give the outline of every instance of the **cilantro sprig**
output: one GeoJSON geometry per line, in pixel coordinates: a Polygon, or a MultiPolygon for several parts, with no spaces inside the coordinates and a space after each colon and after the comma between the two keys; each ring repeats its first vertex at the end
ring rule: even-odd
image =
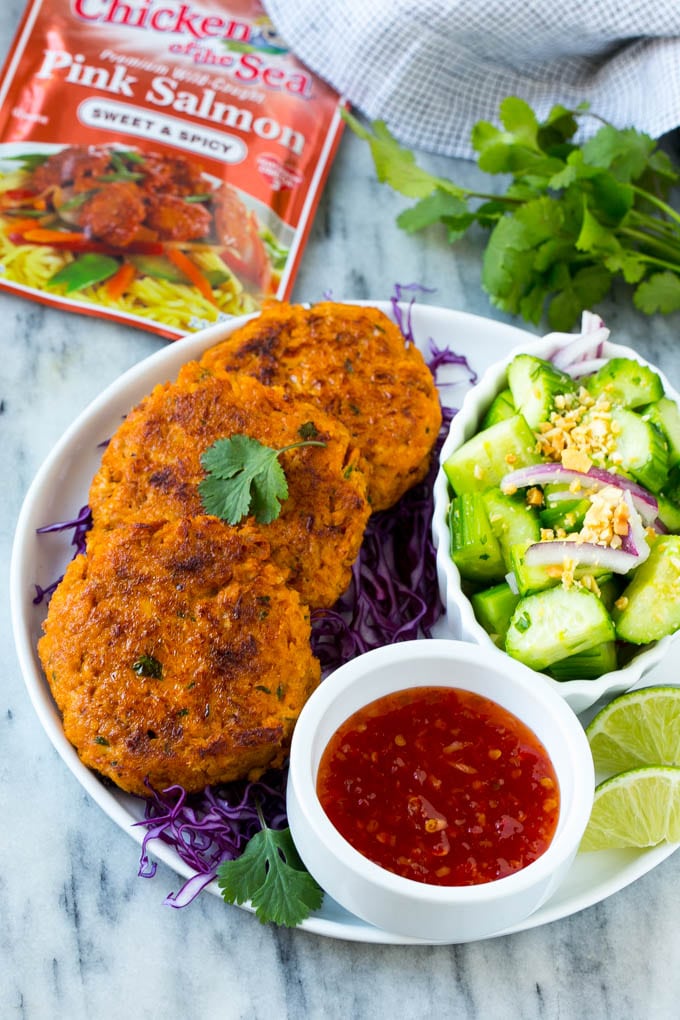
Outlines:
{"type": "Polygon", "coordinates": [[[275,449],[264,445],[257,440],[242,434],[219,439],[201,455],[201,463],[208,475],[199,483],[199,493],[206,513],[219,517],[234,525],[251,512],[258,523],[269,524],[279,516],[282,502],[288,497],[288,484],[278,457],[284,452],[304,446],[325,446],[324,442],[306,439],[275,449]]]}
{"type": "Polygon", "coordinates": [[[618,129],[600,118],[601,127],[583,146],[573,142],[582,118],[591,116],[585,103],[572,110],[558,104],[541,123],[527,102],[511,96],[500,104],[500,127],[482,120],[473,127],[472,142],[479,167],[489,174],[511,175],[505,193],[474,191],[419,168],[412,152],[400,146],[381,121],[367,127],[346,111],[343,115],[355,132],[369,143],[379,179],[417,203],[398,217],[398,224],[409,233],[442,222],[452,243],[456,241],[475,223],[491,231],[483,258],[482,285],[498,308],[537,324],[545,313],[552,329],[571,330],[584,309],[593,307],[606,296],[616,278],[633,287],[634,306],[646,314],[669,313],[680,309],[680,215],[667,203],[668,193],[680,178],[670,159],[649,136],[632,128],[618,129]]]}
{"type": "Polygon", "coordinates": [[[249,840],[244,853],[234,860],[222,863],[217,870],[218,885],[225,902],[240,904],[250,901],[261,923],[272,922],[281,926],[295,927],[321,905],[325,893],[306,869],[295,848],[289,829],[275,830],[267,827],[260,806],[256,805],[262,829],[249,840]]]}

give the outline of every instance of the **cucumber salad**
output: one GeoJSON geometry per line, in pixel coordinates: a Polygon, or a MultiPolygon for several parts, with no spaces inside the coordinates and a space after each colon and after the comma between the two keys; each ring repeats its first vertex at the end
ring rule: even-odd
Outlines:
{"type": "Polygon", "coordinates": [[[451,494],[448,516],[451,555],[477,619],[498,646],[523,663],[558,680],[593,679],[624,666],[644,646],[680,629],[680,411],[654,370],[629,357],[601,357],[602,344],[609,334],[598,318],[585,313],[583,335],[560,347],[549,361],[524,352],[509,363],[505,385],[491,402],[476,434],[452,453],[443,464],[451,494]]]}

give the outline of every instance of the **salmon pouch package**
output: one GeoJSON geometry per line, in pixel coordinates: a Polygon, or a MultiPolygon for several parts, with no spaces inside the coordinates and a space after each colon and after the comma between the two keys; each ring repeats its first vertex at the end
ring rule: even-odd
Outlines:
{"type": "Polygon", "coordinates": [[[341,132],[340,97],[291,56],[256,0],[30,0],[0,80],[0,288],[65,309],[122,321],[174,338],[232,316],[258,310],[266,297],[288,298],[309,226],[341,132]]]}

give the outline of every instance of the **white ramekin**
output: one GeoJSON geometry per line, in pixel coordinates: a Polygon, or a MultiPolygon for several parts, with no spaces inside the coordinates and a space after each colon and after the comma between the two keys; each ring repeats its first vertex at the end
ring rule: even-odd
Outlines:
{"type": "Polygon", "coordinates": [[[345,664],[325,680],[307,702],[296,725],[291,750],[287,797],[288,820],[295,845],[309,871],[332,898],[362,919],[390,931],[431,941],[464,942],[489,936],[525,919],[551,895],[566,875],[576,853],[591,811],[594,783],[592,758],[583,728],[563,698],[528,669],[497,650],[446,638],[399,643],[373,650],[345,664]],[[395,875],[364,857],[333,827],[315,792],[319,762],[330,737],[346,719],[364,705],[397,690],[420,686],[447,686],[473,691],[489,698],[513,713],[535,733],[551,758],[560,788],[560,812],[556,833],[546,852],[527,867],[499,880],[475,886],[450,887],[430,885],[395,875]]]}

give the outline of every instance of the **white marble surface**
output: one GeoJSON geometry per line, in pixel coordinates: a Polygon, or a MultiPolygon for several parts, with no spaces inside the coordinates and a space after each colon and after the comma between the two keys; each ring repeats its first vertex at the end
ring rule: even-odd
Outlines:
{"type": "MultiPolygon", "coordinates": [[[[677,907],[680,855],[676,855],[631,886],[591,908],[541,928],[480,943],[451,947],[372,946],[326,939],[306,933],[261,926],[254,917],[207,894],[181,912],[162,905],[167,892],[178,887],[177,877],[161,865],[153,882],[137,878],[138,846],[86,796],[45,737],[24,689],[10,631],[7,584],[0,591],[3,676],[0,721],[0,1017],[89,1019],[93,1017],[358,1018],[453,1016],[475,1018],[669,1018],[678,1016],[680,921],[677,907]]],[[[164,343],[146,333],[52,310],[0,294],[0,533],[3,573],[7,574],[15,521],[27,486],[44,457],[76,414],[115,376],[164,343]]],[[[451,250],[437,231],[409,239],[393,223],[403,202],[376,182],[366,147],[348,135],[343,141],[302,264],[294,297],[314,301],[330,288],[336,297],[389,298],[395,282],[422,281],[437,289],[426,301],[491,316],[495,315],[479,285],[481,238],[468,240],[451,250]]],[[[623,293],[600,308],[618,341],[632,344],[663,367],[676,386],[680,385],[679,317],[649,320],[633,313],[623,293]]],[[[6,52],[22,6],[18,0],[0,6],[0,51],[6,52]]],[[[472,179],[478,173],[473,165],[437,160],[441,171],[472,179]]]]}

